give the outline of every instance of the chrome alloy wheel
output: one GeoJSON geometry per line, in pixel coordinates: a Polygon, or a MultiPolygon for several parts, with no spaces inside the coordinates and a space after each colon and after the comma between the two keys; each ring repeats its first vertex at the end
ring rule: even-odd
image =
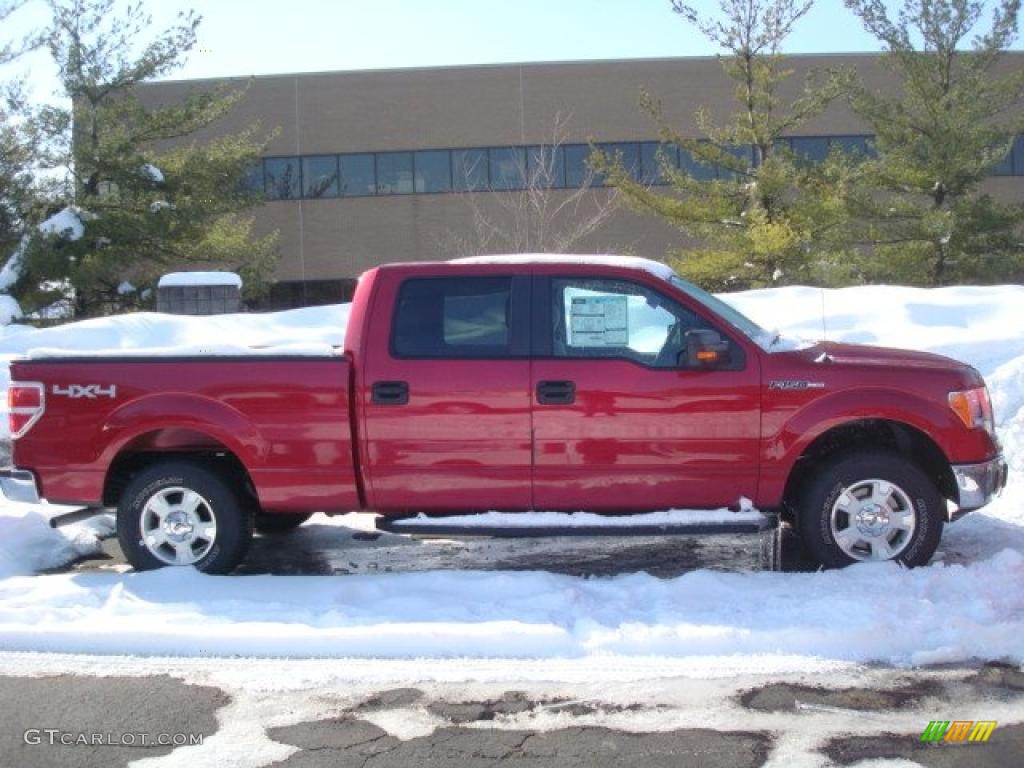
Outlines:
{"type": "Polygon", "coordinates": [[[146,501],[140,516],[140,529],[144,545],[151,554],[165,564],[185,566],[194,564],[203,558],[213,546],[217,531],[216,520],[208,501],[194,491],[183,487],[169,487],[160,490],[146,501]]]}
{"type": "Polygon", "coordinates": [[[887,560],[898,557],[909,545],[917,524],[917,513],[909,496],[902,488],[888,481],[877,479],[866,479],[846,487],[832,506],[830,518],[831,532],[836,543],[845,554],[858,561],[887,560]]]}

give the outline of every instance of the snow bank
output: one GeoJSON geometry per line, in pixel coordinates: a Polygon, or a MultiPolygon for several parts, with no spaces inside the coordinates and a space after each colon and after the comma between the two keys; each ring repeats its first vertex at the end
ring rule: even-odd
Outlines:
{"type": "Polygon", "coordinates": [[[938,566],[909,571],[892,564],[862,564],[840,571],[804,574],[732,574],[700,570],[668,581],[640,573],[604,579],[584,579],[540,572],[507,573],[446,571],[347,577],[285,576],[213,577],[180,568],[139,574],[88,574],[11,578],[0,582],[0,649],[115,654],[355,657],[578,658],[652,657],[717,656],[761,653],[904,665],[998,658],[1024,663],[1024,590],[1008,587],[1024,581],[1024,554],[1007,551],[989,560],[967,566],[938,566]]]}
{"type": "Polygon", "coordinates": [[[43,504],[35,505],[5,503],[0,509],[0,578],[32,573],[60,566],[79,557],[99,552],[101,538],[114,535],[113,515],[102,515],[81,523],[55,530],[49,527],[49,518],[71,509],[43,504]]]}

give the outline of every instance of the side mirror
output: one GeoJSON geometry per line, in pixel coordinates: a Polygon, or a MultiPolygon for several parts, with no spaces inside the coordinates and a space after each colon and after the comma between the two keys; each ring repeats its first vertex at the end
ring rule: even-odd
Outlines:
{"type": "Polygon", "coordinates": [[[728,365],[731,360],[729,341],[723,339],[719,333],[712,329],[689,330],[685,335],[685,349],[683,353],[685,357],[685,368],[699,370],[703,369],[708,370],[720,369],[728,365]]]}

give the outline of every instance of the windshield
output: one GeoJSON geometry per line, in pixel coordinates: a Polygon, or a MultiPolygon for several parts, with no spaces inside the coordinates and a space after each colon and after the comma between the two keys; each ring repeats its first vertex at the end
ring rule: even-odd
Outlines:
{"type": "Polygon", "coordinates": [[[695,300],[711,309],[757,344],[764,346],[766,338],[769,343],[774,335],[764,329],[727,303],[699,287],[680,278],[673,274],[668,280],[673,285],[695,300]]]}

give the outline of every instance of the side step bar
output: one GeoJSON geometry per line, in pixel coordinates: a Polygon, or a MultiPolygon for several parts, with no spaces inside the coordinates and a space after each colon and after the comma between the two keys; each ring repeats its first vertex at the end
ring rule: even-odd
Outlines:
{"type": "Polygon", "coordinates": [[[109,511],[106,507],[85,507],[61,514],[48,519],[50,527],[55,529],[59,527],[79,522],[109,511]]]}
{"type": "Polygon", "coordinates": [[[717,523],[634,525],[611,524],[563,525],[483,525],[479,524],[439,523],[445,518],[400,518],[378,517],[376,523],[378,529],[391,533],[443,537],[531,538],[549,536],[661,536],[684,535],[754,534],[775,530],[778,526],[778,519],[772,515],[765,515],[757,520],[717,523]]]}

